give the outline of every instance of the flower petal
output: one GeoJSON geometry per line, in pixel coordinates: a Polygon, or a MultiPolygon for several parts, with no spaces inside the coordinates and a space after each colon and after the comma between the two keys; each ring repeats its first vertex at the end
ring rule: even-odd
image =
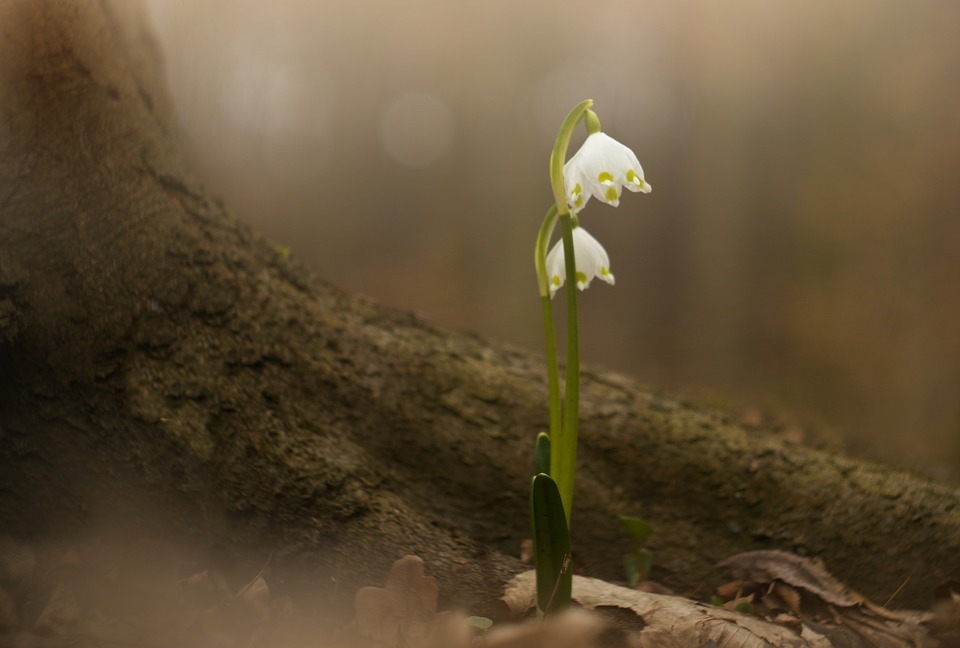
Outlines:
{"type": "MultiPolygon", "coordinates": [[[[609,270],[610,263],[608,255],[602,245],[582,227],[576,227],[573,231],[573,237],[577,286],[581,290],[585,290],[594,278],[598,277],[610,285],[614,285],[614,276],[609,270]]],[[[566,276],[564,251],[561,240],[554,245],[547,256],[546,262],[551,298],[565,283],[566,276]]]]}
{"type": "Polygon", "coordinates": [[[581,211],[591,196],[613,206],[618,206],[621,191],[625,186],[629,191],[649,193],[652,187],[645,181],[642,168],[635,154],[627,147],[602,132],[597,132],[588,136],[582,146],[567,162],[564,167],[564,182],[570,210],[574,213],[581,211]]]}
{"type": "Polygon", "coordinates": [[[547,255],[546,262],[549,283],[550,297],[552,298],[560,287],[564,286],[565,280],[565,259],[562,242],[562,240],[556,243],[547,255]]]}

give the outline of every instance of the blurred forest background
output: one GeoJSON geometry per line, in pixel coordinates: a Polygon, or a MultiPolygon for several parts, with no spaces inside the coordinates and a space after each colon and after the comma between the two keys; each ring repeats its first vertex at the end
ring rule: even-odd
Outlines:
{"type": "Polygon", "coordinates": [[[721,404],[748,423],[774,423],[787,434],[953,479],[960,476],[960,21],[960,3],[951,0],[905,3],[901,0],[812,1],[713,0],[524,0],[360,0],[350,3],[244,0],[148,0],[189,154],[208,186],[241,218],[340,286],[448,325],[537,351],[544,345],[531,254],[536,230],[550,201],[546,160],[561,119],[577,101],[593,97],[605,131],[635,149],[655,190],[648,196],[628,194],[617,210],[593,201],[581,218],[609,250],[618,285],[595,284],[582,301],[583,361],[721,404]]]}

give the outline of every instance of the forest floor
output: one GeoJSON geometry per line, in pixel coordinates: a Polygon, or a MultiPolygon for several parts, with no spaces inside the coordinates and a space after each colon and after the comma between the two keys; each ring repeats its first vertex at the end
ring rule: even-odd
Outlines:
{"type": "Polygon", "coordinates": [[[946,581],[931,595],[932,607],[924,611],[896,610],[896,593],[881,605],[865,600],[833,577],[819,562],[784,552],[755,550],[724,561],[732,579],[716,591],[681,596],[649,581],[633,589],[575,575],[573,610],[536,621],[533,572],[520,573],[505,589],[501,616],[494,619],[469,616],[469,610],[444,610],[442,591],[421,560],[410,556],[397,561],[381,587],[372,584],[355,592],[338,591],[335,583],[319,583],[314,591],[294,587],[268,556],[260,562],[231,560],[168,540],[128,536],[98,537],[40,545],[0,537],[0,646],[92,648],[102,646],[202,648],[215,646],[357,648],[528,648],[664,646],[686,647],[833,646],[943,647],[960,646],[960,581],[946,581]]]}

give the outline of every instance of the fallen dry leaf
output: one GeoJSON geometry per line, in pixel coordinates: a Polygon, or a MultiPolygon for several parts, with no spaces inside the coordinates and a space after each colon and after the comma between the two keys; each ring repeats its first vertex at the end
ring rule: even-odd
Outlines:
{"type": "MultiPolygon", "coordinates": [[[[623,608],[637,617],[636,629],[630,635],[630,641],[645,648],[685,648],[708,645],[714,641],[719,648],[734,646],[738,648],[769,648],[773,646],[788,648],[805,648],[813,645],[791,630],[755,617],[725,610],[679,597],[647,593],[618,586],[597,579],[573,576],[573,600],[580,606],[588,610],[611,608],[623,608]]],[[[508,586],[503,599],[513,614],[526,614],[535,604],[535,572],[529,571],[515,577],[508,586]]]]}
{"type": "Polygon", "coordinates": [[[13,598],[1,584],[0,587],[0,633],[11,632],[17,629],[19,625],[19,616],[16,602],[13,598]]]}
{"type": "Polygon", "coordinates": [[[934,634],[940,641],[942,647],[960,647],[960,593],[949,588],[945,594],[937,593],[937,599],[934,604],[932,624],[934,634]]]}
{"type": "Polygon", "coordinates": [[[738,554],[719,563],[719,567],[726,567],[738,580],[764,585],[778,581],[813,594],[829,604],[844,607],[852,607],[863,602],[864,598],[850,590],[833,576],[820,564],[807,558],[783,551],[754,551],[738,554]]]}
{"type": "Polygon", "coordinates": [[[470,627],[463,616],[450,612],[437,613],[438,585],[436,579],[424,575],[423,561],[416,556],[407,556],[393,563],[385,588],[365,587],[360,589],[355,598],[355,613],[359,632],[385,646],[411,648],[456,648],[469,646],[471,633],[470,627]]]}
{"type": "Polygon", "coordinates": [[[34,623],[34,628],[46,631],[58,631],[77,626],[80,621],[80,613],[76,598],[71,590],[65,585],[61,583],[55,586],[47,603],[34,623]]]}
{"type": "Polygon", "coordinates": [[[639,648],[638,640],[622,633],[615,637],[611,635],[611,627],[601,615],[587,613],[577,609],[569,609],[562,613],[552,616],[544,623],[534,620],[524,623],[497,627],[488,634],[480,645],[484,648],[591,648],[595,647],[639,648]]]}
{"type": "MultiPolygon", "coordinates": [[[[925,615],[898,612],[899,620],[895,621],[874,613],[871,608],[855,605],[846,607],[821,606],[833,612],[827,618],[813,618],[800,613],[774,614],[768,619],[752,614],[743,614],[681,598],[647,593],[616,586],[599,580],[575,576],[573,582],[573,601],[587,610],[607,611],[614,607],[629,612],[637,618],[634,628],[628,632],[629,640],[645,648],[684,648],[715,645],[719,648],[768,648],[772,646],[791,648],[932,648],[937,645],[921,623],[925,615]]],[[[513,614],[525,614],[535,606],[535,574],[531,571],[515,577],[508,586],[503,599],[513,614]]],[[[775,596],[782,609],[799,608],[801,604],[800,588],[774,580],[763,584],[764,591],[775,596]]],[[[832,596],[845,589],[837,582],[839,590],[824,589],[833,577],[824,571],[827,577],[812,582],[832,596]]],[[[775,570],[797,582],[795,574],[809,573],[803,569],[775,570]]],[[[602,644],[584,641],[575,645],[587,648],[602,644]]],[[[525,648],[541,645],[535,642],[515,645],[525,648]]]]}
{"type": "Polygon", "coordinates": [[[801,597],[799,592],[793,587],[781,581],[777,581],[770,584],[766,593],[763,598],[764,604],[774,610],[784,610],[799,616],[801,609],[801,597]]]}
{"type": "Polygon", "coordinates": [[[892,611],[868,601],[835,578],[817,561],[783,551],[756,551],[736,555],[719,564],[729,568],[737,580],[738,592],[755,592],[758,596],[759,612],[788,621],[787,625],[796,625],[796,620],[801,621],[807,637],[816,636],[817,645],[855,646],[922,647],[936,645],[925,626],[932,616],[928,613],[909,611],[892,611]],[[779,615],[780,610],[790,612],[787,616],[779,615]]]}
{"type": "Polygon", "coordinates": [[[34,549],[30,546],[14,540],[3,534],[0,538],[0,582],[16,587],[20,587],[26,583],[33,577],[36,566],[36,554],[34,549]]]}
{"type": "Polygon", "coordinates": [[[261,619],[268,619],[271,613],[270,604],[270,590],[263,576],[259,575],[245,586],[237,593],[236,598],[238,602],[246,612],[248,612],[261,619]]]}
{"type": "Polygon", "coordinates": [[[738,610],[738,606],[745,604],[751,607],[754,602],[754,594],[752,593],[747,595],[734,598],[722,605],[723,609],[731,611],[738,610]]]}

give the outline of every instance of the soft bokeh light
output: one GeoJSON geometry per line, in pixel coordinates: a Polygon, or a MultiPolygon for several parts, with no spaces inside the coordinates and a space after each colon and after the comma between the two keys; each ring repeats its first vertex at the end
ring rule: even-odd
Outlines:
{"type": "Polygon", "coordinates": [[[184,137],[201,176],[241,219],[292,250],[334,283],[443,323],[536,350],[543,347],[530,248],[551,196],[545,167],[555,130],[572,104],[593,97],[606,131],[635,150],[655,191],[649,196],[627,195],[618,210],[591,204],[582,219],[614,258],[617,286],[586,293],[582,309],[585,362],[623,371],[653,384],[711,394],[753,422],[765,406],[796,413],[771,419],[795,432],[810,423],[837,446],[944,475],[960,470],[960,201],[955,186],[960,160],[960,4],[945,0],[905,5],[897,0],[853,0],[844,3],[684,0],[666,3],[647,0],[451,2],[447,0],[344,3],[150,0],[184,137]]]}
{"type": "Polygon", "coordinates": [[[417,168],[425,167],[438,162],[446,156],[452,146],[454,137],[454,119],[448,107],[434,96],[420,93],[408,93],[394,100],[388,105],[383,114],[380,127],[382,143],[390,157],[402,165],[417,168]]]}

